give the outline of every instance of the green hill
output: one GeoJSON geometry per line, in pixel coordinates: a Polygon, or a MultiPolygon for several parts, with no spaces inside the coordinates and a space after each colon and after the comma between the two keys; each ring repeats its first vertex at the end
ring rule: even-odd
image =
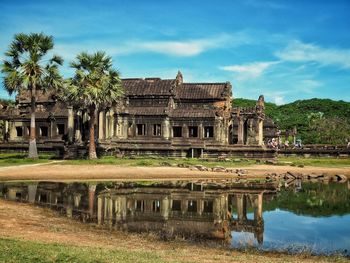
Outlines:
{"type": "MultiPolygon", "coordinates": [[[[274,120],[281,130],[290,130],[296,127],[298,132],[298,137],[302,139],[304,143],[320,143],[343,144],[350,138],[350,102],[339,101],[335,101],[328,99],[315,99],[303,100],[298,100],[291,103],[278,106],[273,103],[265,103],[265,109],[266,115],[274,120]]],[[[256,102],[254,100],[250,100],[238,98],[233,100],[233,106],[239,106],[243,107],[250,106],[254,106],[256,102]]]]}

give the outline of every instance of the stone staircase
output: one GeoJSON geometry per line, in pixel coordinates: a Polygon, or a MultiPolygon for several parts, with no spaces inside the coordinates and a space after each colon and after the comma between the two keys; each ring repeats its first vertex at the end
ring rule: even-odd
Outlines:
{"type": "Polygon", "coordinates": [[[63,160],[64,159],[66,160],[77,159],[78,155],[78,146],[76,145],[66,145],[68,146],[64,146],[63,160]]]}

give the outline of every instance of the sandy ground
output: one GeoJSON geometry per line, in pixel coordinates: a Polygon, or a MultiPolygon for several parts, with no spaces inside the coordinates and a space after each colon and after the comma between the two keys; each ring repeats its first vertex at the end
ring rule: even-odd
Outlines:
{"type": "MultiPolygon", "coordinates": [[[[4,237],[35,241],[44,242],[52,242],[80,246],[114,248],[131,251],[154,251],[162,258],[168,261],[187,262],[292,262],[331,262],[332,259],[323,257],[314,257],[302,255],[298,256],[270,253],[245,253],[227,249],[204,246],[204,245],[190,243],[183,241],[161,241],[154,236],[146,235],[129,234],[118,231],[111,231],[100,228],[92,224],[85,224],[59,215],[55,212],[46,208],[36,207],[29,204],[0,200],[0,237],[4,237]]],[[[345,258],[338,262],[348,262],[345,258]]]]}
{"type": "MultiPolygon", "coordinates": [[[[101,180],[163,180],[196,179],[224,179],[237,177],[235,173],[193,171],[187,168],[167,167],[130,167],[110,165],[71,165],[49,164],[44,164],[40,165],[26,165],[14,167],[6,167],[0,168],[0,181],[13,180],[101,180]]],[[[270,173],[277,173],[277,174],[289,172],[307,174],[320,174],[325,173],[330,175],[339,174],[343,174],[350,178],[350,167],[338,167],[334,168],[328,167],[303,167],[303,168],[288,166],[262,165],[254,165],[247,167],[241,167],[248,172],[248,177],[254,178],[263,177],[270,173]]],[[[236,166],[234,170],[238,168],[236,166]]]]}

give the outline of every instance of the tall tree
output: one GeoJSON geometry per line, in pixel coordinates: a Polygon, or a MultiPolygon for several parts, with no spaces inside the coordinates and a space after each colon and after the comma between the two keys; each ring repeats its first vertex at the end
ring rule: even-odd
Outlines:
{"type": "Polygon", "coordinates": [[[95,135],[96,115],[103,108],[111,106],[120,99],[123,93],[119,72],[112,68],[112,59],[103,52],[102,51],[91,54],[84,52],[77,55],[76,60],[71,63],[71,67],[75,69],[74,77],[68,80],[67,84],[59,96],[68,103],[72,105],[80,105],[86,108],[88,112],[89,118],[89,159],[93,159],[97,158],[95,140],[95,135]]]}
{"type": "Polygon", "coordinates": [[[29,151],[29,158],[38,158],[36,142],[35,114],[36,106],[37,90],[41,89],[44,90],[50,88],[58,88],[62,83],[62,78],[59,73],[58,69],[58,65],[62,65],[63,61],[62,58],[56,55],[49,57],[48,52],[53,49],[54,44],[52,36],[47,36],[42,33],[35,33],[25,34],[21,33],[15,35],[14,39],[10,45],[8,50],[5,54],[6,58],[1,65],[1,71],[4,75],[4,86],[10,95],[14,92],[18,92],[21,90],[29,90],[31,99],[31,121],[30,128],[29,151]]]}

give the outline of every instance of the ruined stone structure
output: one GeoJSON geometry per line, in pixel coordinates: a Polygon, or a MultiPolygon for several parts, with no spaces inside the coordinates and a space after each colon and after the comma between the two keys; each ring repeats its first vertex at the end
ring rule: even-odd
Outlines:
{"type": "MultiPolygon", "coordinates": [[[[264,148],[264,140],[275,135],[276,128],[270,120],[265,118],[264,109],[264,97],[260,96],[255,107],[251,108],[232,107],[232,88],[229,82],[225,83],[184,83],[182,75],[179,71],[175,79],[148,78],[144,79],[123,79],[124,97],[120,102],[98,113],[97,139],[100,150],[129,155],[155,155],[185,157],[212,157],[222,156],[271,157],[273,151],[264,148]]],[[[58,145],[64,141],[76,144],[76,150],[83,150],[84,144],[88,138],[88,116],[84,109],[74,109],[57,100],[56,96],[51,92],[38,91],[36,122],[38,143],[48,147],[58,145]]],[[[9,136],[5,139],[10,143],[22,143],[29,139],[30,109],[30,98],[28,92],[22,92],[17,96],[15,109],[2,110],[0,116],[5,122],[5,131],[9,136]]]]}

